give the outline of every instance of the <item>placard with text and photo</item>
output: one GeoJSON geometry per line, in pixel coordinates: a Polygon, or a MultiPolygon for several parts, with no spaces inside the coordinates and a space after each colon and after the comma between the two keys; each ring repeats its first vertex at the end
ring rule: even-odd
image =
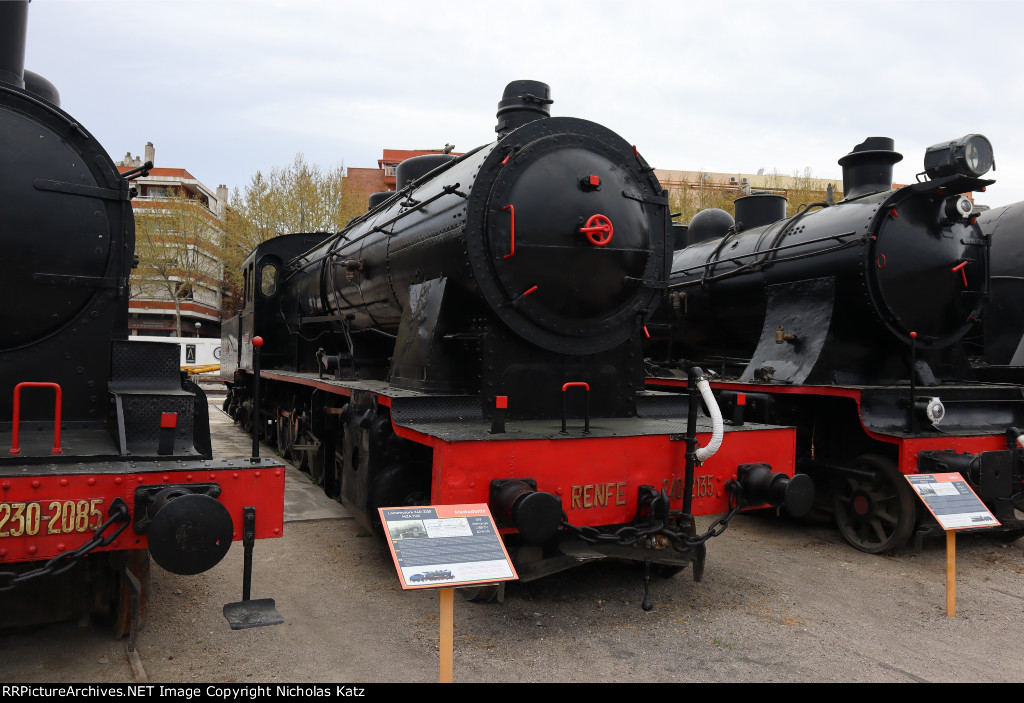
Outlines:
{"type": "Polygon", "coordinates": [[[378,509],[388,537],[388,542],[403,589],[413,589],[461,586],[518,579],[486,503],[459,505],[394,507],[378,509]]]}
{"type": "Polygon", "coordinates": [[[945,531],[997,526],[1001,524],[992,514],[959,473],[939,473],[906,475],[907,479],[917,494],[945,531]]]}

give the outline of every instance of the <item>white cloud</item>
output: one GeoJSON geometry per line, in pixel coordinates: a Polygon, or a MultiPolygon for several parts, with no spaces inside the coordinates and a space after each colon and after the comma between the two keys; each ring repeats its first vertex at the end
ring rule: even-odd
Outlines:
{"type": "Polygon", "coordinates": [[[1024,199],[1024,141],[1018,125],[1024,102],[1016,74],[1024,56],[1018,37],[1024,6],[1013,2],[772,2],[684,3],[659,1],[631,4],[606,0],[547,2],[357,2],[236,0],[209,1],[35,0],[30,7],[27,67],[44,74],[61,89],[65,109],[91,129],[111,153],[137,152],[152,139],[162,164],[186,167],[207,183],[243,184],[256,170],[286,164],[297,151],[324,165],[373,166],[383,148],[419,148],[452,142],[464,150],[493,138],[494,112],[506,81],[523,78],[543,80],[552,86],[553,114],[583,117],[615,129],[659,167],[734,171],[811,169],[821,177],[839,177],[836,160],[869,135],[892,136],[906,159],[896,169],[896,179],[912,179],[927,145],[972,132],[986,133],[995,145],[999,182],[986,196],[994,205],[1024,199]]]}

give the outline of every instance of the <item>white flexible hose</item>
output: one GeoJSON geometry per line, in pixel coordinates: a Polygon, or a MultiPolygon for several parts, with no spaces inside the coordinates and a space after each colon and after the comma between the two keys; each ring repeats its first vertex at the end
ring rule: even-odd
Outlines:
{"type": "Polygon", "coordinates": [[[697,382],[697,387],[701,394],[707,408],[710,413],[713,427],[711,440],[707,446],[698,448],[696,452],[696,458],[698,462],[703,462],[715,454],[722,444],[724,432],[724,424],[721,412],[711,390],[709,382],[702,376],[697,382]]]}

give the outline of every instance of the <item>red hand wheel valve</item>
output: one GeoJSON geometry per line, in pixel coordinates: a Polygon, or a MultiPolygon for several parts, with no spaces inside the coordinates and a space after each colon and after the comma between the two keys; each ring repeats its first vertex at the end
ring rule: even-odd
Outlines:
{"type": "Polygon", "coordinates": [[[601,214],[595,214],[588,219],[585,226],[580,228],[580,232],[585,234],[590,242],[596,246],[605,246],[611,241],[613,234],[613,227],[609,218],[601,214]]]}

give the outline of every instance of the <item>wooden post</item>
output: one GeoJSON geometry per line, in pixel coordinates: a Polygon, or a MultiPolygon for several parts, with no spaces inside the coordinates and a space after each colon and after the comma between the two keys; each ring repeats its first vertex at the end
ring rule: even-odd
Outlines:
{"type": "Polygon", "coordinates": [[[946,600],[947,616],[956,618],[956,551],[955,530],[946,530],[946,544],[947,548],[946,563],[946,600]]]}
{"type": "Polygon", "coordinates": [[[454,604],[454,588],[441,588],[440,593],[440,683],[453,683],[453,666],[454,604]]]}

